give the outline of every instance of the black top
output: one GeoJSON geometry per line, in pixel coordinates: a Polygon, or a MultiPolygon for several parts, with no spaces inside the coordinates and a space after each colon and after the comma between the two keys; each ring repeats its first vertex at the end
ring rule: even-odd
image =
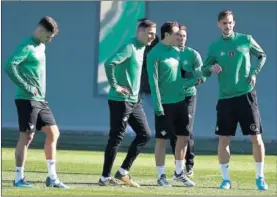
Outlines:
{"type": "Polygon", "coordinates": [[[151,94],[149,83],[147,70],[146,59],[147,55],[154,46],[158,43],[159,43],[159,38],[157,34],[155,38],[152,42],[151,45],[147,46],[146,47],[144,54],[144,57],[142,69],[141,80],[140,93],[151,94]]]}

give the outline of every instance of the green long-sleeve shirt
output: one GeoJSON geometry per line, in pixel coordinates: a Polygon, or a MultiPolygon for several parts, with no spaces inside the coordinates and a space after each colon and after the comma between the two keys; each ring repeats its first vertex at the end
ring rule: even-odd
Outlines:
{"type": "Polygon", "coordinates": [[[181,74],[181,64],[179,63],[180,59],[180,51],[177,47],[168,46],[160,42],[153,48],[147,56],[147,68],[151,93],[155,107],[154,108],[157,115],[160,115],[164,114],[162,104],[166,104],[175,103],[179,102],[185,99],[185,93],[183,84],[183,80],[181,74]]]}
{"type": "Polygon", "coordinates": [[[33,100],[40,101],[45,101],[46,87],[46,65],[45,48],[45,44],[38,42],[32,35],[24,40],[21,44],[19,44],[4,66],[6,72],[10,78],[17,86],[16,90],[15,99],[33,100]],[[34,95],[35,89],[37,89],[37,95],[34,95]]]}
{"type": "Polygon", "coordinates": [[[246,94],[246,93],[251,91],[254,87],[248,83],[249,77],[253,74],[258,74],[261,70],[264,65],[266,60],[266,56],[262,48],[256,42],[251,35],[247,35],[239,33],[234,33],[231,37],[227,38],[222,37],[210,45],[208,52],[208,56],[206,59],[202,68],[203,75],[207,77],[211,76],[211,72],[210,69],[212,65],[216,63],[222,67],[222,72],[218,73],[219,89],[219,99],[223,99],[235,97],[246,94]],[[251,66],[251,55],[258,57],[258,62],[256,66],[251,66]]]}
{"type": "Polygon", "coordinates": [[[205,80],[206,79],[202,77],[201,68],[203,64],[202,59],[199,53],[195,50],[189,47],[185,47],[184,49],[181,49],[180,60],[181,66],[183,71],[184,69],[185,73],[185,78],[184,83],[185,93],[186,97],[196,95],[197,91],[196,87],[195,86],[199,83],[199,79],[205,80]]]}
{"type": "Polygon", "coordinates": [[[105,62],[105,69],[107,78],[111,87],[108,95],[108,99],[117,101],[138,102],[138,96],[140,87],[143,58],[145,47],[142,43],[137,40],[137,38],[134,38],[125,44],[113,55],[105,62]],[[127,87],[130,91],[130,95],[124,95],[115,91],[118,86],[127,87]]]}

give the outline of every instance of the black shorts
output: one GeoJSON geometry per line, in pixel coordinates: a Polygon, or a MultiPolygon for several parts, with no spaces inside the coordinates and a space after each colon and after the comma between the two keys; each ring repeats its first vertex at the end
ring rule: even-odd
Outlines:
{"type": "Polygon", "coordinates": [[[261,119],[258,106],[256,91],[254,90],[242,96],[226,99],[222,99],[218,101],[216,109],[217,111],[217,123],[215,131],[215,134],[222,136],[235,136],[238,122],[240,124],[243,135],[254,135],[261,134],[262,130],[261,119]]]}
{"type": "Polygon", "coordinates": [[[37,130],[41,130],[42,127],[47,126],[56,125],[56,122],[50,109],[47,102],[33,101],[30,100],[16,99],[15,102],[17,109],[18,114],[19,130],[22,132],[34,132],[37,130]]]}
{"type": "Polygon", "coordinates": [[[166,115],[160,116],[155,115],[155,128],[156,132],[155,137],[157,138],[161,138],[166,139],[171,138],[175,135],[180,136],[189,136],[191,132],[189,122],[188,105],[187,105],[185,100],[182,101],[177,103],[169,104],[163,104],[164,114],[166,115]]]}

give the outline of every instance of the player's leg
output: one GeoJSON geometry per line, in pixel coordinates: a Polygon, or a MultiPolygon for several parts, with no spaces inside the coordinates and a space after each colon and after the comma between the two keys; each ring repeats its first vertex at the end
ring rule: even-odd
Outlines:
{"type": "Polygon", "coordinates": [[[123,182],[132,186],[139,187],[139,184],[138,184],[131,180],[129,173],[130,169],[140,152],[143,147],[147,144],[150,139],[151,132],[147,121],[145,113],[140,102],[140,101],[137,103],[127,103],[132,106],[133,110],[129,117],[128,121],[130,125],[133,129],[136,134],[136,136],[129,147],[127,154],[121,166],[115,175],[115,177],[123,182]]]}
{"type": "Polygon", "coordinates": [[[28,146],[29,146],[34,136],[36,128],[35,126],[37,121],[37,117],[39,112],[39,109],[35,108],[33,108],[30,101],[28,100],[22,100],[18,99],[20,100],[15,100],[15,103],[17,108],[19,127],[20,134],[19,139],[16,146],[15,152],[16,172],[16,176],[14,182],[14,186],[21,187],[32,187],[32,185],[25,180],[24,173],[24,168],[27,155],[28,146]]]}
{"type": "Polygon", "coordinates": [[[177,140],[177,136],[176,135],[172,135],[172,137],[170,139],[170,144],[172,153],[174,156],[175,158],[175,152],[177,140]]]}
{"type": "Polygon", "coordinates": [[[183,101],[175,104],[175,112],[174,123],[176,128],[175,129],[175,133],[177,137],[177,139],[175,151],[175,162],[176,168],[174,174],[174,180],[182,182],[185,186],[189,186],[191,187],[195,186],[195,183],[186,176],[184,170],[184,159],[186,152],[187,147],[190,136],[189,119],[187,107],[185,100],[183,101]]]}
{"type": "Polygon", "coordinates": [[[171,186],[167,180],[166,176],[165,167],[166,149],[166,139],[162,138],[156,138],[155,141],[155,160],[157,172],[157,184],[160,186],[164,186],[169,187],[171,186]]]}
{"type": "Polygon", "coordinates": [[[250,136],[251,138],[253,149],[253,153],[254,159],[256,163],[256,185],[259,190],[266,190],[268,189],[268,185],[265,180],[264,169],[265,148],[263,141],[261,133],[256,135],[252,135],[250,136]]]}
{"type": "Polygon", "coordinates": [[[268,189],[268,186],[265,181],[264,171],[264,167],[265,149],[262,137],[262,127],[260,114],[258,104],[256,92],[254,89],[253,91],[248,93],[242,97],[241,97],[238,108],[239,120],[242,130],[243,134],[246,135],[250,135],[251,140],[252,142],[253,156],[256,163],[256,184],[258,189],[260,190],[264,190],[268,189]]]}
{"type": "Polygon", "coordinates": [[[45,139],[44,149],[47,165],[48,171],[48,175],[46,179],[46,187],[64,188],[66,189],[70,187],[62,183],[59,179],[57,175],[56,168],[56,155],[57,143],[60,133],[57,125],[51,110],[48,105],[48,103],[40,102],[35,102],[37,103],[32,104],[41,109],[38,116],[37,127],[38,130],[42,130],[45,134],[46,138],[45,139]]]}
{"type": "Polygon", "coordinates": [[[132,112],[132,106],[127,102],[110,100],[108,101],[110,113],[110,129],[108,142],[105,149],[104,157],[104,161],[102,173],[102,177],[100,178],[98,183],[100,186],[117,185],[118,185],[111,177],[111,172],[118,150],[119,147],[123,139],[125,130],[126,130],[127,125],[129,117],[132,112]]]}
{"type": "MultiPolygon", "coordinates": [[[[188,107],[186,109],[188,110],[189,118],[189,126],[191,129],[190,137],[188,142],[187,149],[187,150],[185,154],[185,158],[186,162],[185,161],[186,171],[186,175],[189,176],[193,176],[194,156],[195,158],[194,149],[194,143],[193,136],[192,132],[193,128],[195,114],[196,104],[196,96],[186,97],[185,101],[188,107]]],[[[170,143],[174,157],[175,155],[175,150],[177,139],[177,138],[174,134],[170,139],[170,143]]]]}
{"type": "Polygon", "coordinates": [[[185,154],[185,166],[186,174],[189,178],[190,177],[194,175],[194,160],[195,156],[194,149],[194,143],[193,134],[191,133],[188,143],[187,148],[187,150],[185,154]]]}
{"type": "Polygon", "coordinates": [[[185,162],[186,170],[186,175],[189,176],[193,176],[194,158],[195,158],[194,149],[193,130],[194,121],[196,108],[196,95],[193,96],[187,97],[186,97],[185,101],[188,107],[189,123],[190,133],[190,137],[188,143],[187,149],[185,157],[186,163],[185,162]]]}
{"type": "Polygon", "coordinates": [[[164,105],[164,110],[167,115],[161,116],[159,116],[155,115],[155,132],[156,130],[155,136],[156,140],[155,145],[155,155],[156,167],[158,176],[157,183],[159,186],[170,187],[172,187],[171,186],[167,180],[165,170],[166,147],[166,141],[170,136],[170,134],[167,125],[169,121],[170,123],[170,112],[168,108],[168,105],[164,105]]]}
{"type": "Polygon", "coordinates": [[[217,111],[217,121],[216,125],[215,134],[219,136],[218,151],[218,158],[221,170],[222,176],[222,182],[220,186],[218,187],[221,189],[230,189],[231,187],[231,182],[229,174],[230,149],[229,147],[230,143],[231,136],[234,136],[236,132],[237,124],[237,119],[235,111],[234,100],[237,98],[231,99],[223,99],[218,101],[216,109],[217,111]]]}

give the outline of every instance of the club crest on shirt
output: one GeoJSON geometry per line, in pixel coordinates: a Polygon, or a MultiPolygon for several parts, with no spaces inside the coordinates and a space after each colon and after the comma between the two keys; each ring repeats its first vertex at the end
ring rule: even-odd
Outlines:
{"type": "Polygon", "coordinates": [[[233,57],[235,54],[235,52],[233,51],[229,51],[228,55],[229,53],[229,56],[233,57]]]}

